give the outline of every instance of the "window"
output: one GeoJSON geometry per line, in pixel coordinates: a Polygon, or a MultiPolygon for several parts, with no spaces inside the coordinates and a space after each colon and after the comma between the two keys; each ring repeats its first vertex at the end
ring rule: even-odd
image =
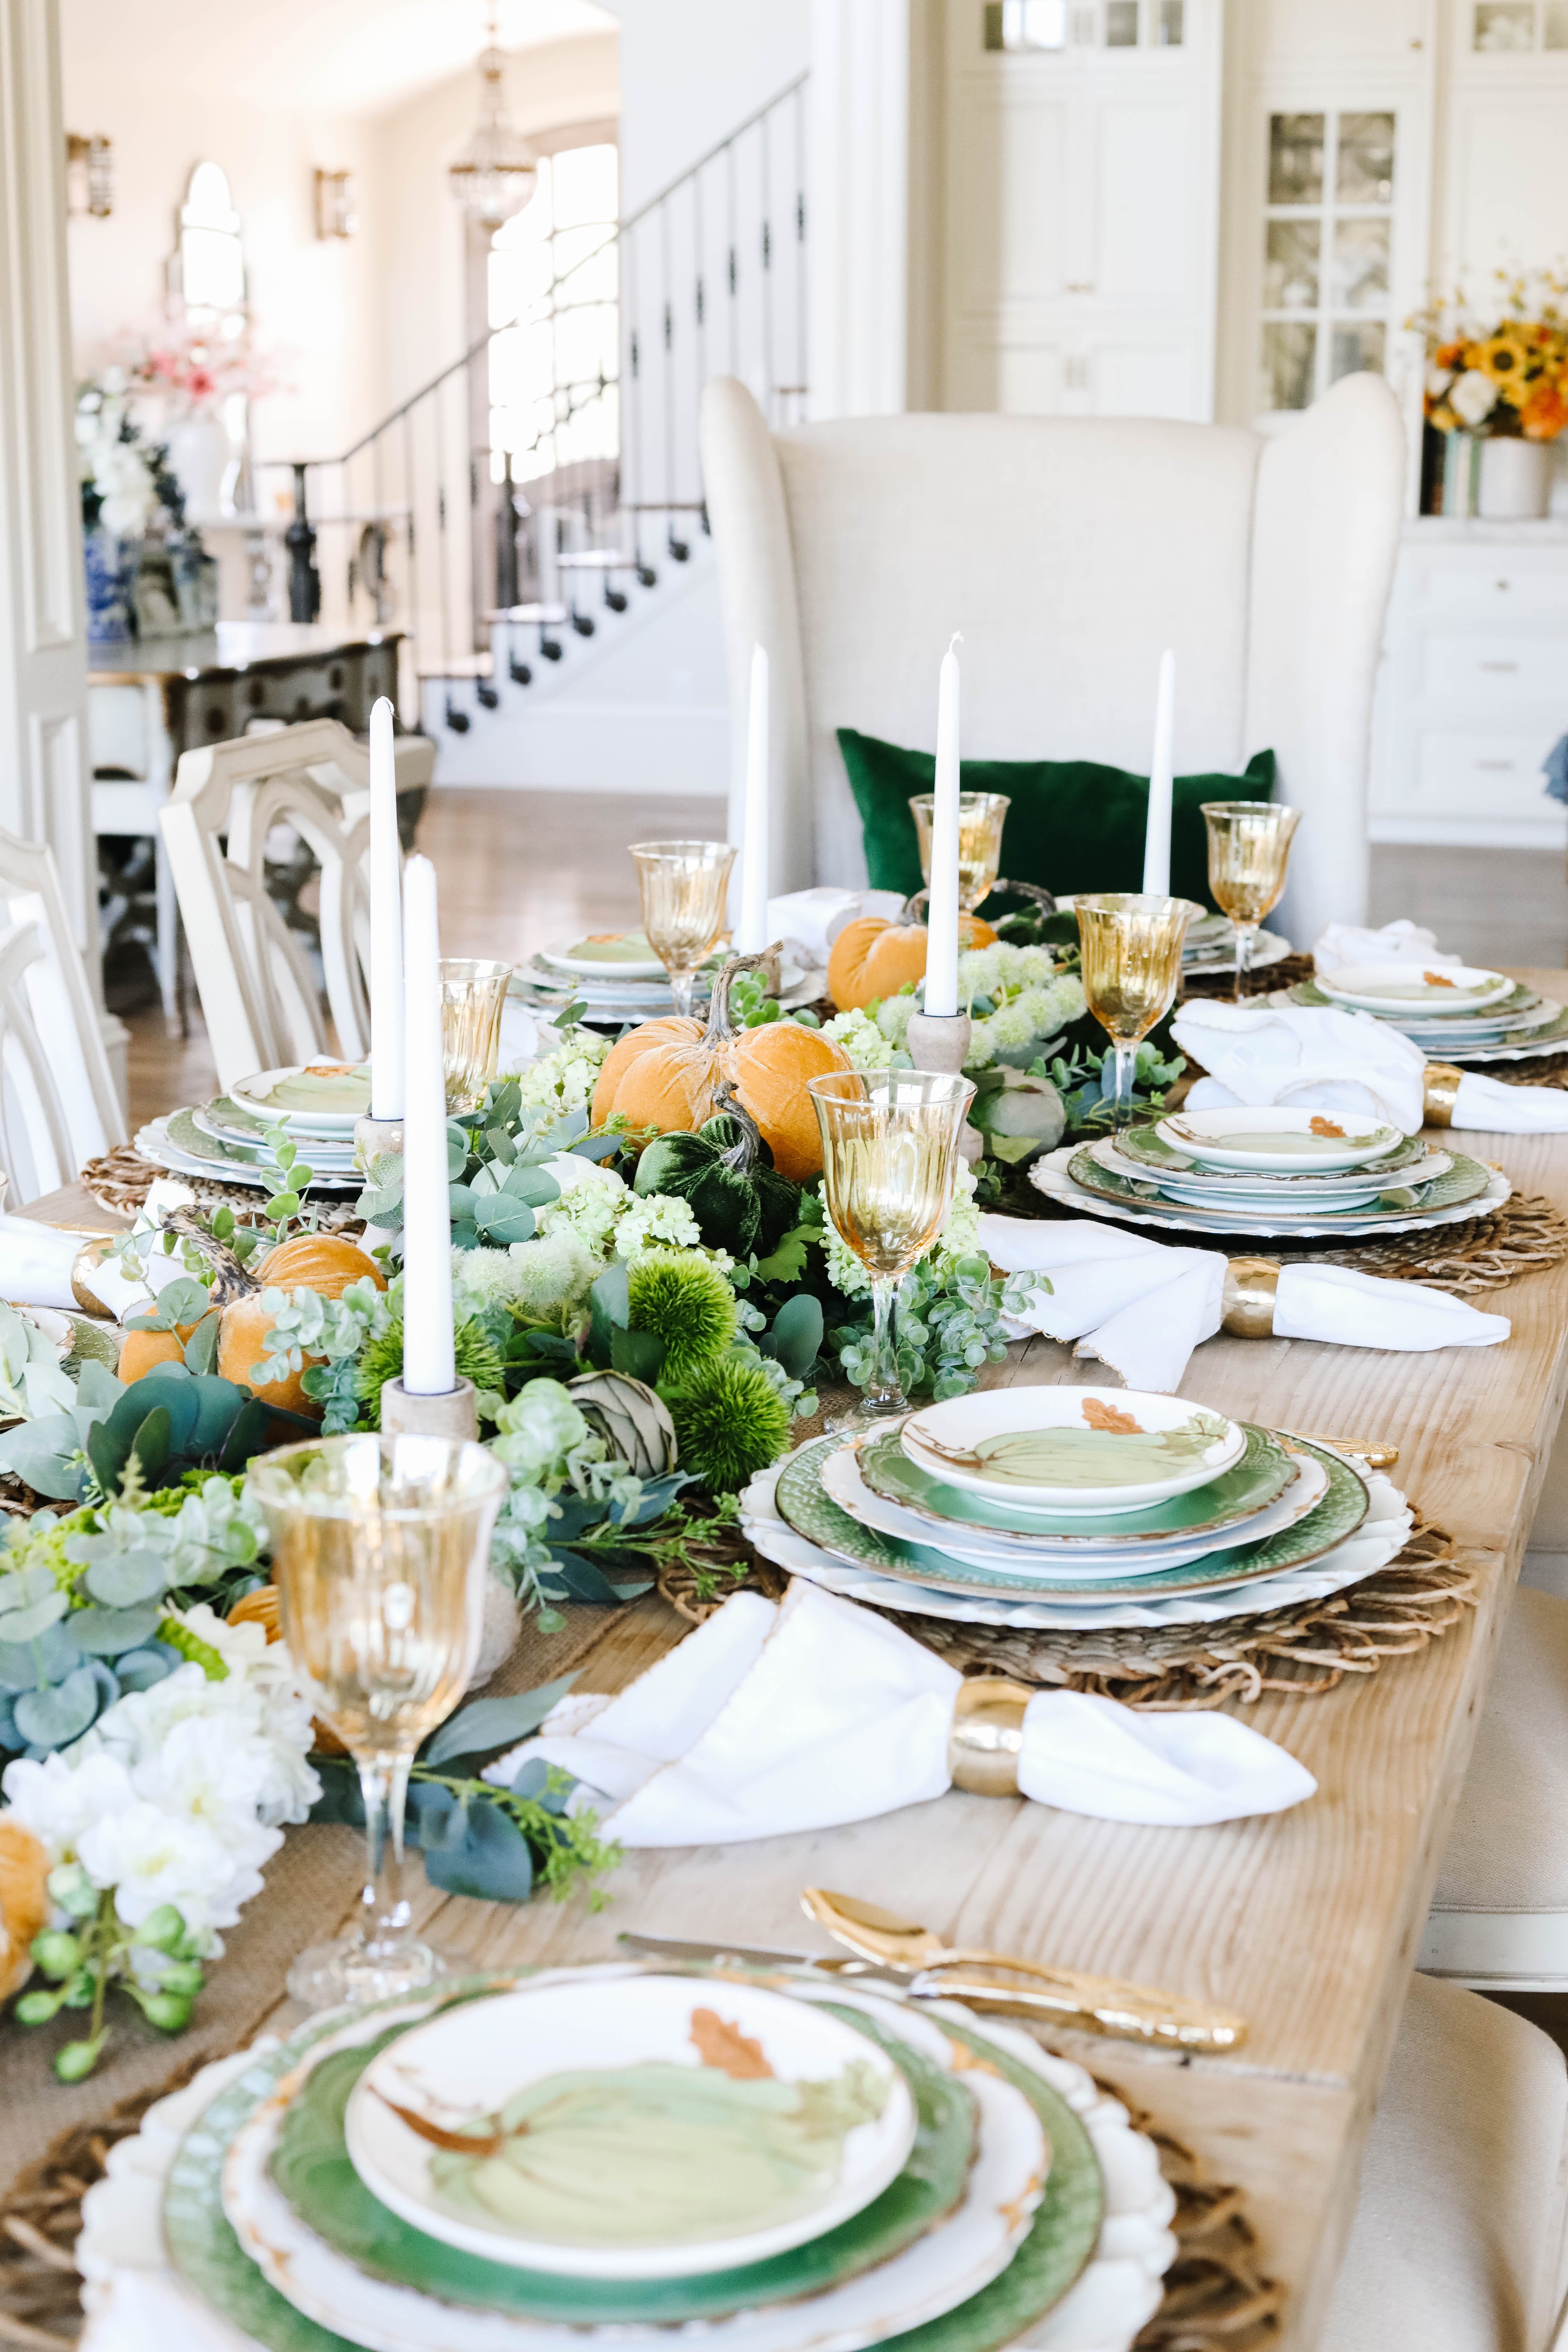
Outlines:
{"type": "Polygon", "coordinates": [[[525,482],[582,459],[614,457],[617,452],[618,282],[614,233],[618,215],[617,149],[608,142],[567,149],[540,161],[536,194],[521,212],[494,233],[487,260],[488,323],[495,331],[489,356],[489,444],[491,479],[503,480],[510,455],[512,480],[525,482]]]}
{"type": "Polygon", "coordinates": [[[1539,47],[1548,50],[1568,50],[1568,0],[1474,0],[1471,26],[1471,48],[1482,54],[1532,53],[1539,47]]]}
{"type": "Polygon", "coordinates": [[[216,163],[202,162],[194,168],[179,218],[179,288],[187,315],[211,324],[242,310],[246,295],[245,272],[239,217],[233,205],[226,175],[216,163]]]}
{"type": "Polygon", "coordinates": [[[1069,9],[1068,0],[988,0],[982,12],[983,42],[986,51],[1061,51],[1069,46],[1113,48],[1179,47],[1184,45],[1185,0],[1074,0],[1069,9]]]}
{"type": "Polygon", "coordinates": [[[1384,371],[1388,330],[1395,123],[1393,112],[1275,113],[1269,117],[1259,404],[1263,413],[1304,409],[1331,383],[1348,373],[1384,371]]]}

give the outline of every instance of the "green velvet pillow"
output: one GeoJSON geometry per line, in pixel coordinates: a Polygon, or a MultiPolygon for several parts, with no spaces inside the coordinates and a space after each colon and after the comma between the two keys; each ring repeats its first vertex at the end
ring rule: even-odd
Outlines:
{"type": "MultiPolygon", "coordinates": [[[[1058,894],[1095,890],[1138,891],[1142,883],[1149,779],[1091,761],[1026,761],[963,760],[960,768],[963,790],[1007,794],[1011,801],[1003,835],[1002,871],[1005,878],[1033,883],[1058,894]]],[[[908,800],[934,787],[934,758],[841,727],[837,735],[862,824],[869,885],[911,896],[922,887],[916,829],[908,800]]],[[[1266,750],[1252,757],[1243,776],[1205,774],[1173,779],[1171,880],[1172,893],[1214,908],[1207,886],[1206,833],[1200,804],[1208,800],[1272,799],[1276,788],[1275,754],[1266,750]]]]}

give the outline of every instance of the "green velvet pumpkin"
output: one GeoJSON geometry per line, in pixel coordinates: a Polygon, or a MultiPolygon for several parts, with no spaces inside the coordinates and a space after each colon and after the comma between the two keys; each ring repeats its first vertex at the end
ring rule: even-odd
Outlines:
{"type": "Polygon", "coordinates": [[[634,1186],[640,1195],[658,1193],[682,1198],[689,1204],[707,1246],[723,1248],[738,1258],[768,1256],[798,1219],[802,1188],[775,1171],[770,1150],[751,1117],[735,1106],[720,1110],[695,1132],[673,1132],[656,1138],[641,1154],[634,1186]]]}

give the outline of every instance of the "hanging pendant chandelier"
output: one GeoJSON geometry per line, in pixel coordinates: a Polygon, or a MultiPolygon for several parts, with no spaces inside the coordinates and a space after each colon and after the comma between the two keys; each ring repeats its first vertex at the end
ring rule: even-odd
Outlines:
{"type": "Polygon", "coordinates": [[[455,198],[488,229],[492,231],[522,210],[534,193],[538,168],[529,142],[510,124],[505,103],[504,58],[498,43],[497,19],[493,15],[489,19],[487,45],[478,62],[482,83],[479,118],[460,159],[449,167],[448,181],[455,198]]]}

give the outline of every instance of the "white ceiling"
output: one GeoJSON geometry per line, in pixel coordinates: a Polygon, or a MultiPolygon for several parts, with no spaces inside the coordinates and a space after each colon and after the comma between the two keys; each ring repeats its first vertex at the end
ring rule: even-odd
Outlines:
{"type": "MultiPolygon", "coordinates": [[[[473,64],[486,36],[487,0],[267,0],[258,7],[233,0],[61,0],[62,40],[68,48],[78,40],[120,48],[132,30],[137,64],[168,85],[261,103],[302,106],[353,114],[373,114],[473,64]]],[[[510,51],[572,37],[616,29],[616,18],[594,0],[497,0],[500,43],[510,51]]]]}

